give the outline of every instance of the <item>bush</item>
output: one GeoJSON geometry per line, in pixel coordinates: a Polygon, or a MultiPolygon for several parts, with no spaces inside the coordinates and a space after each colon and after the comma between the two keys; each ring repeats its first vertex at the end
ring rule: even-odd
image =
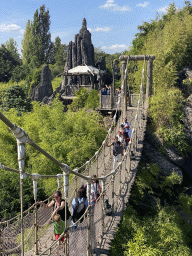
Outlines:
{"type": "Polygon", "coordinates": [[[157,127],[164,126],[168,128],[171,128],[181,122],[183,115],[183,107],[184,99],[180,90],[176,88],[172,88],[168,89],[159,91],[156,95],[152,96],[150,100],[149,112],[150,116],[153,120],[156,126],[157,127]]]}
{"type": "Polygon", "coordinates": [[[166,128],[168,127],[161,126],[158,128],[157,133],[163,140],[166,146],[170,147],[173,146],[178,149],[179,153],[186,156],[191,152],[192,148],[190,145],[189,139],[187,137],[184,131],[184,127],[182,124],[178,124],[178,126],[171,128],[173,129],[166,128]]]}
{"type": "Polygon", "coordinates": [[[6,110],[6,111],[12,108],[14,108],[22,112],[30,112],[32,109],[31,99],[26,97],[23,88],[17,85],[16,85],[7,89],[4,94],[2,98],[2,108],[6,110]]]}
{"type": "MultiPolygon", "coordinates": [[[[110,256],[121,255],[144,256],[154,255],[157,256],[176,256],[174,255],[183,256],[190,256],[192,252],[189,247],[191,243],[189,238],[186,237],[185,232],[181,227],[181,225],[186,228],[187,227],[185,222],[173,208],[168,207],[160,209],[157,215],[152,217],[147,217],[147,216],[143,219],[140,218],[130,205],[124,213],[123,219],[115,236],[115,240],[111,243],[110,256]]],[[[192,230],[191,226],[187,228],[187,235],[192,230]]]]}

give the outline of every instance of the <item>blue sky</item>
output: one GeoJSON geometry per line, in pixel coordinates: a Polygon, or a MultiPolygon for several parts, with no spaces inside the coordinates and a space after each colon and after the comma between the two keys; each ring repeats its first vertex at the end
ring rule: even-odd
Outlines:
{"type": "MultiPolygon", "coordinates": [[[[95,1],[87,0],[72,0],[68,1],[64,0],[48,0],[44,1],[38,0],[0,0],[1,5],[0,12],[0,44],[4,43],[12,37],[16,42],[21,52],[21,43],[28,19],[32,21],[35,11],[45,4],[46,10],[49,9],[50,19],[51,23],[50,30],[53,43],[57,35],[61,38],[61,42],[68,45],[69,41],[74,40],[74,35],[78,33],[82,26],[82,21],[85,16],[87,22],[87,26],[92,35],[92,42],[95,47],[99,47],[104,51],[111,54],[117,52],[122,52],[130,47],[135,34],[138,33],[137,26],[142,24],[144,21],[148,22],[151,20],[155,19],[157,13],[162,14],[166,12],[166,8],[174,1],[166,0],[152,0],[148,1],[138,0],[133,1],[119,0],[99,0],[95,1]]],[[[183,8],[185,0],[174,0],[175,4],[177,8],[183,8]]]]}

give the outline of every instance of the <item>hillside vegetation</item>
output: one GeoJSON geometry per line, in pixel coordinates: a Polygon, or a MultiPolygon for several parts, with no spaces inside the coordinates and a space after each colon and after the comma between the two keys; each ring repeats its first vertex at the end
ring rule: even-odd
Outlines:
{"type": "MultiPolygon", "coordinates": [[[[186,155],[192,150],[188,139],[185,133],[185,127],[182,121],[184,114],[183,108],[188,96],[192,93],[191,80],[186,80],[182,83],[178,83],[178,73],[185,67],[192,65],[192,7],[189,1],[186,1],[183,10],[177,9],[174,3],[169,6],[167,13],[162,16],[138,26],[140,32],[134,37],[132,49],[124,54],[133,55],[139,54],[148,55],[155,55],[153,75],[153,86],[152,96],[149,101],[149,110],[148,131],[159,138],[163,141],[163,145],[168,147],[173,146],[178,149],[181,155],[186,155]]],[[[174,174],[165,179],[159,176],[160,170],[157,164],[148,162],[147,159],[143,159],[140,165],[132,191],[129,203],[114,240],[111,245],[110,255],[128,255],[141,256],[157,255],[168,256],[183,255],[188,256],[192,255],[192,226],[188,224],[187,220],[183,218],[183,213],[188,218],[192,218],[192,204],[191,197],[184,193],[185,188],[178,184],[176,190],[175,183],[177,178],[174,174]],[[153,203],[149,203],[151,199],[153,203]]],[[[128,82],[132,90],[138,91],[141,79],[141,75],[143,67],[143,63],[137,63],[139,71],[129,75],[128,82]]],[[[130,71],[134,65],[129,63],[130,71]]],[[[146,71],[146,63],[144,65],[146,71]]]]}

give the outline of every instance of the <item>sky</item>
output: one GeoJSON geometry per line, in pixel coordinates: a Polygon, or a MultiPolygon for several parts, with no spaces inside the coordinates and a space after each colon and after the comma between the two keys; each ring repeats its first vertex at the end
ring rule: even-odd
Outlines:
{"type": "MultiPolygon", "coordinates": [[[[118,52],[119,53],[129,49],[136,33],[138,33],[137,26],[142,25],[143,22],[148,22],[155,19],[157,14],[161,15],[166,13],[167,7],[174,1],[168,0],[152,0],[148,1],[138,0],[98,0],[96,1],[88,0],[23,0],[0,0],[0,45],[12,38],[17,42],[19,52],[21,53],[22,45],[21,43],[28,19],[32,22],[35,11],[45,4],[45,8],[49,10],[51,24],[50,26],[50,30],[52,42],[54,42],[56,37],[59,36],[62,43],[68,45],[70,41],[74,41],[74,35],[78,33],[82,26],[82,21],[85,17],[87,21],[87,27],[91,34],[92,42],[95,48],[99,48],[105,52],[111,54],[118,52]]],[[[175,0],[174,2],[177,8],[183,8],[185,5],[185,0],[175,0]]]]}

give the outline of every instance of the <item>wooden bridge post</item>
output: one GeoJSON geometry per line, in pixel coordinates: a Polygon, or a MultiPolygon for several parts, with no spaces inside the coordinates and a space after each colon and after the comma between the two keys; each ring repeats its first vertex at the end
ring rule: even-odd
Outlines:
{"type": "Polygon", "coordinates": [[[91,219],[92,215],[91,217],[91,211],[89,205],[90,207],[90,201],[91,185],[91,177],[88,176],[89,179],[87,183],[87,193],[88,201],[88,205],[89,209],[88,207],[87,218],[87,256],[91,256],[91,249],[92,251],[91,244],[91,219]]]}
{"type": "Polygon", "coordinates": [[[96,161],[96,168],[97,174],[96,174],[98,178],[98,161],[99,155],[98,157],[99,152],[98,151],[95,153],[96,161]]]}
{"type": "Polygon", "coordinates": [[[2,229],[0,225],[0,256],[4,255],[3,254],[3,244],[2,233],[2,229]]]}
{"type": "Polygon", "coordinates": [[[105,227],[104,219],[105,215],[105,207],[104,209],[105,205],[104,199],[105,193],[105,186],[106,178],[104,175],[102,178],[102,236],[103,238],[105,227]]]}
{"type": "Polygon", "coordinates": [[[86,165],[87,176],[89,176],[89,172],[90,166],[89,168],[90,164],[90,161],[88,161],[87,160],[86,165]]]}
{"type": "Polygon", "coordinates": [[[61,174],[57,174],[57,178],[58,190],[60,189],[61,185],[61,178],[64,176],[61,174]]]}
{"type": "MultiPolygon", "coordinates": [[[[131,144],[128,151],[128,162],[129,160],[128,167],[128,175],[130,173],[131,167],[131,144]]],[[[131,141],[130,140],[130,142],[131,142],[131,141]]]]}
{"type": "Polygon", "coordinates": [[[24,256],[24,232],[23,213],[23,206],[24,202],[23,195],[23,181],[26,177],[25,168],[25,145],[28,139],[29,139],[28,135],[22,128],[18,127],[15,125],[12,127],[9,126],[14,135],[17,140],[17,147],[18,161],[20,176],[20,193],[21,211],[21,256],[24,256]]]}
{"type": "Polygon", "coordinates": [[[103,144],[104,160],[103,163],[104,161],[104,167],[103,174],[105,175],[106,168],[105,157],[106,141],[104,140],[102,144],[103,144]]]}
{"type": "MultiPolygon", "coordinates": [[[[69,166],[65,164],[61,169],[63,172],[63,184],[64,184],[63,188],[65,204],[65,229],[69,228],[68,227],[67,218],[67,200],[68,196],[69,184],[69,170],[70,170],[69,166]]],[[[66,255],[67,255],[68,249],[68,240],[69,238],[67,234],[66,237],[64,245],[66,255]]]]}
{"type": "Polygon", "coordinates": [[[121,66],[122,77],[121,80],[122,78],[121,93],[122,97],[121,100],[122,98],[121,104],[122,104],[121,108],[123,113],[123,117],[125,117],[127,110],[127,73],[126,69],[127,61],[125,60],[123,60],[121,66]]]}
{"type": "Polygon", "coordinates": [[[111,180],[112,194],[112,214],[114,214],[114,182],[115,176],[115,172],[113,169],[114,173],[112,176],[111,180]]]}
{"type": "Polygon", "coordinates": [[[99,92],[100,94],[100,109],[102,109],[102,92],[101,88],[99,92]]]}
{"type": "Polygon", "coordinates": [[[37,212],[37,207],[36,202],[37,202],[35,199],[35,206],[34,210],[35,222],[34,224],[35,228],[35,255],[36,255],[40,254],[38,252],[38,227],[37,212]]]}
{"type": "Polygon", "coordinates": [[[32,174],[33,184],[33,190],[35,205],[34,209],[34,213],[35,221],[34,219],[35,235],[35,255],[39,255],[38,246],[38,226],[37,211],[37,204],[36,206],[37,198],[37,182],[40,177],[40,175],[35,173],[32,174]]]}
{"type": "Polygon", "coordinates": [[[114,98],[115,90],[115,81],[114,66],[113,61],[111,61],[112,71],[112,75],[113,79],[112,84],[110,91],[110,96],[111,106],[111,110],[113,107],[114,98]]]}
{"type": "Polygon", "coordinates": [[[152,81],[153,65],[153,59],[151,58],[149,58],[147,62],[147,79],[146,94],[146,99],[150,97],[152,92],[152,81]]]}
{"type": "Polygon", "coordinates": [[[127,162],[128,158],[128,155],[129,149],[127,150],[126,151],[124,155],[125,162],[124,175],[123,174],[124,180],[124,184],[127,180],[128,182],[128,165],[127,167],[128,163],[128,160],[127,162]]]}
{"type": "Polygon", "coordinates": [[[119,178],[119,186],[120,184],[119,193],[119,197],[121,197],[121,185],[122,183],[121,179],[122,171],[122,163],[121,166],[118,168],[120,168],[119,173],[120,177],[119,178]]]}

